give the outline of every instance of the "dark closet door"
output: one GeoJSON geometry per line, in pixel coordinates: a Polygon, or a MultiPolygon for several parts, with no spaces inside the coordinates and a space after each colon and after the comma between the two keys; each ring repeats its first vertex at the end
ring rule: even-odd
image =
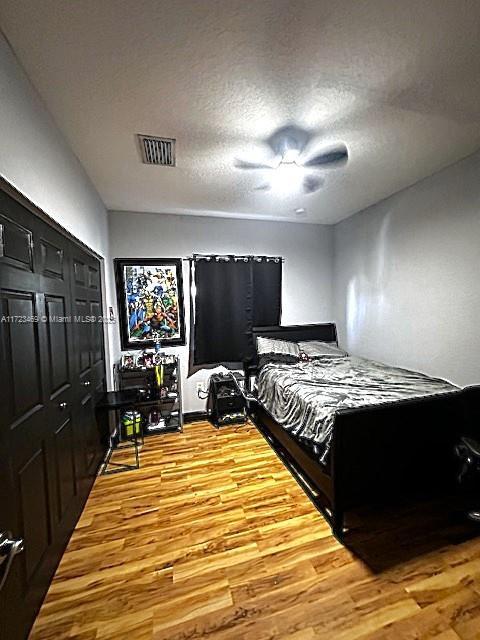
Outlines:
{"type": "Polygon", "coordinates": [[[41,354],[44,374],[44,385],[48,416],[48,450],[50,454],[49,469],[50,491],[54,507],[52,529],[61,540],[69,534],[74,526],[78,515],[79,471],[75,461],[74,421],[73,415],[74,403],[74,371],[73,362],[75,326],[71,321],[71,285],[70,281],[72,244],[67,239],[44,223],[39,222],[34,238],[34,252],[36,268],[40,277],[40,286],[43,318],[40,327],[41,354]]]}
{"type": "Polygon", "coordinates": [[[76,402],[74,409],[77,434],[77,463],[82,472],[83,479],[88,485],[95,474],[104,452],[100,434],[97,428],[94,409],[96,396],[106,389],[102,313],[101,282],[100,264],[79,249],[75,249],[72,258],[72,312],[76,320],[75,324],[74,347],[75,358],[74,369],[74,386],[76,402]]]}
{"type": "MultiPolygon", "coordinates": [[[[87,496],[95,470],[92,462],[87,483],[77,446],[85,440],[86,423],[90,433],[96,428],[90,407],[82,414],[76,362],[77,324],[69,321],[73,304],[72,274],[76,247],[71,241],[34,215],[14,199],[0,191],[0,505],[0,536],[7,533],[10,540],[23,540],[23,551],[14,558],[7,578],[0,593],[0,637],[10,640],[22,640],[26,637],[87,496]]],[[[8,562],[8,543],[0,552],[0,581],[8,562]]],[[[85,260],[98,267],[98,261],[85,254],[85,260]]]]}

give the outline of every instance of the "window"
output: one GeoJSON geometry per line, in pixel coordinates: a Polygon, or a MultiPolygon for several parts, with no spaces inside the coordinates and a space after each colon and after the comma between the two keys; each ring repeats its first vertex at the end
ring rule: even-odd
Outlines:
{"type": "Polygon", "coordinates": [[[221,364],[231,368],[239,366],[252,353],[251,332],[252,326],[271,326],[280,324],[281,304],[282,259],[278,257],[243,256],[194,256],[192,263],[192,277],[194,296],[192,300],[192,322],[190,352],[191,372],[207,366],[217,366],[221,364]]]}

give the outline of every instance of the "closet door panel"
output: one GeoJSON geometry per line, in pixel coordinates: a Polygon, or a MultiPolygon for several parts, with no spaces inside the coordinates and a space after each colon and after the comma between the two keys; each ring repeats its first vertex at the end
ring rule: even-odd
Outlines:
{"type": "Polygon", "coordinates": [[[88,280],[87,284],[89,289],[98,293],[100,293],[101,288],[101,284],[100,267],[98,263],[96,264],[89,264],[87,267],[88,280]]]}
{"type": "Polygon", "coordinates": [[[10,217],[0,212],[0,258],[4,264],[28,271],[33,273],[33,236],[32,231],[10,217]]]}
{"type": "Polygon", "coordinates": [[[48,376],[50,399],[52,399],[66,387],[71,385],[69,342],[67,332],[68,315],[67,312],[67,303],[64,297],[45,295],[45,309],[48,320],[47,325],[48,376]]]}
{"type": "Polygon", "coordinates": [[[76,298],[74,301],[74,329],[76,340],[77,368],[79,375],[83,378],[90,374],[91,356],[91,327],[88,321],[89,313],[89,305],[87,299],[76,298]]]}
{"type": "Polygon", "coordinates": [[[87,273],[86,269],[87,269],[85,261],[82,259],[74,256],[73,261],[73,266],[74,286],[85,287],[87,282],[87,273]]]}
{"type": "Polygon", "coordinates": [[[34,320],[38,315],[38,309],[35,298],[36,294],[32,291],[21,291],[3,290],[0,294],[2,301],[2,317],[6,317],[7,321],[1,323],[6,342],[6,355],[10,368],[10,381],[12,393],[7,399],[13,406],[13,419],[12,428],[22,422],[23,418],[36,410],[43,408],[41,371],[40,362],[39,324],[34,320]]]}
{"type": "Polygon", "coordinates": [[[41,563],[52,541],[52,532],[50,522],[50,501],[48,493],[48,483],[47,458],[44,440],[32,447],[31,453],[17,471],[15,479],[19,490],[21,510],[22,530],[23,537],[26,542],[25,546],[24,563],[26,583],[30,582],[34,576],[35,572],[41,568],[41,563]]]}
{"type": "MultiPolygon", "coordinates": [[[[92,322],[91,329],[91,362],[94,367],[100,363],[103,365],[103,334],[101,320],[96,321],[98,322],[92,322]]],[[[99,319],[103,318],[102,313],[102,304],[98,301],[90,301],[90,317],[99,319]]]]}
{"type": "Polygon", "coordinates": [[[99,433],[94,418],[95,416],[94,411],[93,398],[91,394],[87,394],[82,400],[82,415],[84,420],[83,425],[83,429],[85,440],[85,465],[88,475],[96,472],[101,457],[100,452],[100,444],[99,433]]]}
{"type": "Polygon", "coordinates": [[[43,236],[39,241],[41,255],[40,256],[40,269],[43,276],[65,281],[65,270],[67,266],[65,259],[65,250],[59,245],[63,244],[61,241],[55,242],[45,239],[43,236]]]}
{"type": "Polygon", "coordinates": [[[56,483],[57,522],[61,522],[67,515],[77,495],[77,483],[75,463],[74,438],[73,428],[71,414],[58,426],[54,433],[55,466],[56,472],[55,485],[56,483]]]}
{"type": "Polygon", "coordinates": [[[90,262],[87,268],[88,278],[89,302],[90,307],[89,312],[92,319],[96,319],[91,326],[91,350],[92,382],[96,392],[105,390],[105,371],[103,311],[101,293],[101,276],[99,263],[96,260],[95,263],[90,262]]]}

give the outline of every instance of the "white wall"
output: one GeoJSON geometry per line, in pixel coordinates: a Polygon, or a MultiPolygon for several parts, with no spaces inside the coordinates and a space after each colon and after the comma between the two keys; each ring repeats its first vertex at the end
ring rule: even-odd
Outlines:
{"type": "MultiPolygon", "coordinates": [[[[112,257],[184,257],[197,253],[218,253],[280,255],[285,258],[283,273],[283,324],[287,324],[332,321],[332,228],[322,225],[300,224],[172,215],[118,212],[110,212],[110,242],[112,257]]],[[[179,353],[184,377],[184,411],[203,411],[205,404],[197,398],[197,381],[205,382],[211,374],[210,370],[199,372],[187,380],[188,347],[170,348],[179,353]]],[[[189,309],[189,274],[186,262],[183,273],[186,319],[188,323],[189,309]]],[[[118,360],[121,352],[119,334],[117,329],[112,353],[114,360],[118,360]]]]}
{"type": "Polygon", "coordinates": [[[33,202],[78,238],[102,256],[108,256],[108,227],[106,210],[100,198],[81,165],[53,121],[49,113],[21,67],[4,37],[0,34],[0,174],[33,202]]]}
{"type": "Polygon", "coordinates": [[[114,292],[108,287],[111,282],[110,269],[107,213],[102,201],[77,158],[60,132],[38,94],[23,70],[5,38],[0,31],[0,174],[19,191],[76,237],[104,258],[106,290],[105,307],[114,303],[114,292]]]}
{"type": "Polygon", "coordinates": [[[341,343],[352,353],[444,377],[460,385],[480,382],[480,155],[476,154],[334,226],[334,307],[341,343]]]}

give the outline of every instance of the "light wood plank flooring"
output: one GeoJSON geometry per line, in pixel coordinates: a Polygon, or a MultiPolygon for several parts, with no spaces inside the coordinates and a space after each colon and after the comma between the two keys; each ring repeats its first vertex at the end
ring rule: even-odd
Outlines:
{"type": "Polygon", "coordinates": [[[401,640],[405,639],[470,640],[480,637],[480,543],[461,522],[457,523],[434,505],[422,505],[420,509],[363,512],[353,520],[354,546],[349,550],[338,543],[324,520],[252,425],[216,430],[205,422],[186,425],[184,433],[151,437],[143,449],[141,470],[98,478],[87,505],[70,542],[31,635],[31,640],[123,640],[250,639],[401,640]]]}

